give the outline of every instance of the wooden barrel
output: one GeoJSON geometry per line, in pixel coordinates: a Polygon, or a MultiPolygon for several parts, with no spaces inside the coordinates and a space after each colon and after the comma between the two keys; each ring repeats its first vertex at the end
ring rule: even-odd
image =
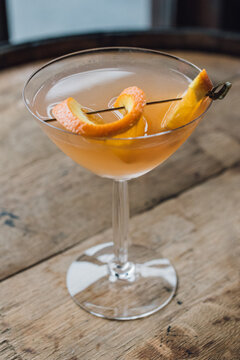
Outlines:
{"type": "Polygon", "coordinates": [[[235,75],[240,73],[240,43],[238,35],[210,32],[180,31],[97,34],[66,37],[13,46],[0,47],[0,69],[28,62],[29,64],[0,71],[0,305],[0,359],[100,360],[181,359],[207,360],[212,359],[239,360],[240,347],[239,268],[239,239],[240,167],[239,97],[240,85],[235,75]],[[132,243],[146,246],[169,257],[176,267],[180,280],[178,291],[169,306],[147,319],[126,324],[98,319],[77,308],[68,295],[65,283],[65,274],[70,263],[89,247],[112,240],[111,225],[111,182],[87,172],[60,152],[39,129],[25,108],[21,96],[22,89],[27,78],[40,64],[37,60],[55,57],[72,51],[101,46],[134,46],[170,50],[177,49],[173,53],[207,69],[210,76],[215,82],[233,78],[233,87],[224,101],[216,101],[208,112],[205,119],[184,146],[158,168],[130,183],[131,210],[132,218],[130,224],[132,243]]]}
{"type": "Polygon", "coordinates": [[[240,34],[213,30],[208,30],[182,29],[172,30],[160,30],[123,32],[101,33],[78,35],[54,38],[15,45],[5,45],[0,47],[0,69],[36,60],[56,57],[68,53],[85,49],[101,47],[116,46],[128,46],[168,50],[188,50],[221,53],[238,56],[240,55],[240,34]]]}

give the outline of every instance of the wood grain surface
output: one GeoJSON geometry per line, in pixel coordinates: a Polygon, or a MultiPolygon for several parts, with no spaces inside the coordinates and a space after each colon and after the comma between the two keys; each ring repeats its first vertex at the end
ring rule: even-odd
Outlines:
{"type": "MultiPolygon", "coordinates": [[[[184,359],[215,360],[240,360],[240,311],[239,294],[240,182],[240,109],[239,98],[240,82],[237,77],[229,94],[225,100],[214,103],[206,117],[185,145],[161,166],[148,174],[130,183],[131,212],[133,217],[131,223],[131,235],[134,241],[160,251],[174,263],[180,279],[177,295],[169,305],[161,311],[146,319],[128,322],[114,322],[96,318],[79,309],[71,300],[65,287],[65,274],[70,263],[85,249],[91,245],[111,240],[111,182],[89,173],[74,163],[56,148],[43,133],[25,109],[21,97],[23,84],[29,74],[37,67],[39,63],[0,72],[0,277],[2,281],[0,285],[0,360],[38,360],[42,359],[79,360],[97,359],[112,360],[147,359],[180,360],[184,359]]],[[[238,58],[197,53],[182,52],[177,54],[207,69],[211,77],[217,81],[240,73],[240,63],[238,58]]]]}
{"type": "MultiPolygon", "coordinates": [[[[1,229],[0,278],[4,278],[34,264],[58,253],[101,231],[111,225],[111,181],[100,178],[86,171],[66,157],[42,132],[25,108],[21,96],[23,83],[36,66],[29,65],[0,73],[0,116],[1,120],[0,135],[0,215],[1,229]]],[[[164,164],[145,176],[130,183],[131,209],[133,215],[151,208],[163,200],[176,195],[192,186],[220,173],[240,161],[240,132],[235,130],[239,127],[239,97],[240,81],[236,81],[228,97],[222,102],[215,102],[207,116],[192,136],[182,148],[164,164]]],[[[218,80],[228,78],[240,71],[239,59],[228,57],[207,56],[200,54],[178,54],[202,66],[206,67],[213,79],[218,80]]]]}
{"type": "Polygon", "coordinates": [[[177,295],[167,307],[148,318],[136,321],[120,322],[99,319],[81,310],[73,302],[66,291],[65,276],[68,266],[83,250],[96,243],[111,240],[111,231],[108,230],[57,256],[11,278],[2,282],[0,297],[2,320],[2,341],[8,342],[23,359],[59,359],[63,360],[88,359],[160,359],[169,360],[194,358],[201,359],[238,359],[240,348],[239,338],[240,334],[239,287],[237,283],[239,275],[237,270],[239,263],[239,234],[240,214],[239,210],[240,194],[239,190],[240,176],[240,168],[236,167],[220,176],[190,190],[179,196],[133,218],[131,224],[132,241],[157,249],[161,247],[163,253],[175,264],[179,277],[179,287],[177,295]],[[220,357],[225,352],[231,354],[231,357],[220,357]]]}

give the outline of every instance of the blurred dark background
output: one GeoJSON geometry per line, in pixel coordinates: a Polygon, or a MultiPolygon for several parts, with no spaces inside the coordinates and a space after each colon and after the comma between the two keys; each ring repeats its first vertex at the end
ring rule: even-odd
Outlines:
{"type": "Polygon", "coordinates": [[[110,46],[132,46],[166,50],[184,50],[214,52],[240,56],[240,0],[118,0],[0,0],[0,69],[36,60],[53,58],[71,52],[91,48],[110,46]]]}
{"type": "Polygon", "coordinates": [[[123,0],[119,1],[105,0],[0,0],[0,38],[1,44],[8,42],[15,44],[36,40],[76,34],[87,33],[140,30],[163,29],[190,27],[195,28],[216,29],[236,32],[240,31],[240,0],[196,0],[123,0]]]}

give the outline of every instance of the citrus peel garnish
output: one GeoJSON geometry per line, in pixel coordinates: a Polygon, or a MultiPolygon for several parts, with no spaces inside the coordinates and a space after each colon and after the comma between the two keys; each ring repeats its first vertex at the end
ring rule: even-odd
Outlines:
{"type": "Polygon", "coordinates": [[[161,126],[165,129],[175,129],[185,125],[193,120],[196,113],[203,100],[209,91],[212,89],[213,85],[205,69],[204,68],[190,84],[185,94],[181,100],[175,103],[172,103],[165,115],[161,126]]]}
{"type": "Polygon", "coordinates": [[[115,102],[114,107],[124,106],[127,112],[122,118],[110,123],[101,124],[97,123],[92,115],[87,115],[83,108],[74,98],[70,97],[54,107],[52,111],[56,119],[67,129],[74,133],[94,137],[104,137],[113,136],[117,134],[123,133],[135,125],[141,117],[146,101],[144,91],[135,86],[124,89],[115,102]]]}
{"type": "Polygon", "coordinates": [[[120,133],[114,136],[113,139],[116,138],[121,138],[125,139],[140,137],[145,135],[148,124],[146,118],[142,115],[138,121],[136,122],[134,126],[122,133],[120,133]]]}
{"type": "Polygon", "coordinates": [[[135,160],[134,152],[131,151],[131,147],[134,143],[134,139],[138,137],[141,137],[145,135],[147,126],[147,121],[144,116],[141,116],[141,117],[134,126],[133,126],[128,130],[123,133],[118,134],[109,139],[106,140],[106,144],[118,158],[120,158],[123,162],[128,163],[129,163],[135,160]]]}

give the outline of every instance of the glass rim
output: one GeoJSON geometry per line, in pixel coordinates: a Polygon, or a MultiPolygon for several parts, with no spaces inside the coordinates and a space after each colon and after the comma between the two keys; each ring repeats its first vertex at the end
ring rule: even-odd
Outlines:
{"type": "Polygon", "coordinates": [[[44,64],[32,73],[26,81],[23,88],[22,95],[24,103],[29,112],[38,120],[48,126],[58,131],[63,132],[68,134],[82,137],[88,139],[92,139],[106,141],[106,140],[119,141],[140,140],[153,138],[175,132],[189,126],[194,123],[198,120],[207,112],[210,107],[212,103],[212,99],[210,99],[210,102],[207,107],[202,113],[192,120],[186,124],[173,129],[171,129],[153,134],[140,136],[136,137],[120,138],[114,137],[100,137],[86,136],[88,135],[74,133],[68,130],[62,129],[55,126],[44,120],[39,117],[32,111],[27,103],[26,96],[26,90],[28,85],[33,78],[37,74],[50,65],[65,59],[80,55],[92,54],[100,52],[115,51],[130,51],[142,53],[146,53],[164,56],[177,60],[188,65],[199,72],[203,70],[197,66],[189,61],[177,56],[170,54],[166,52],[144,48],[135,47],[119,46],[121,47],[115,46],[117,47],[112,47],[108,47],[94,48],[73,52],[63,55],[51,60],[44,64]]]}

